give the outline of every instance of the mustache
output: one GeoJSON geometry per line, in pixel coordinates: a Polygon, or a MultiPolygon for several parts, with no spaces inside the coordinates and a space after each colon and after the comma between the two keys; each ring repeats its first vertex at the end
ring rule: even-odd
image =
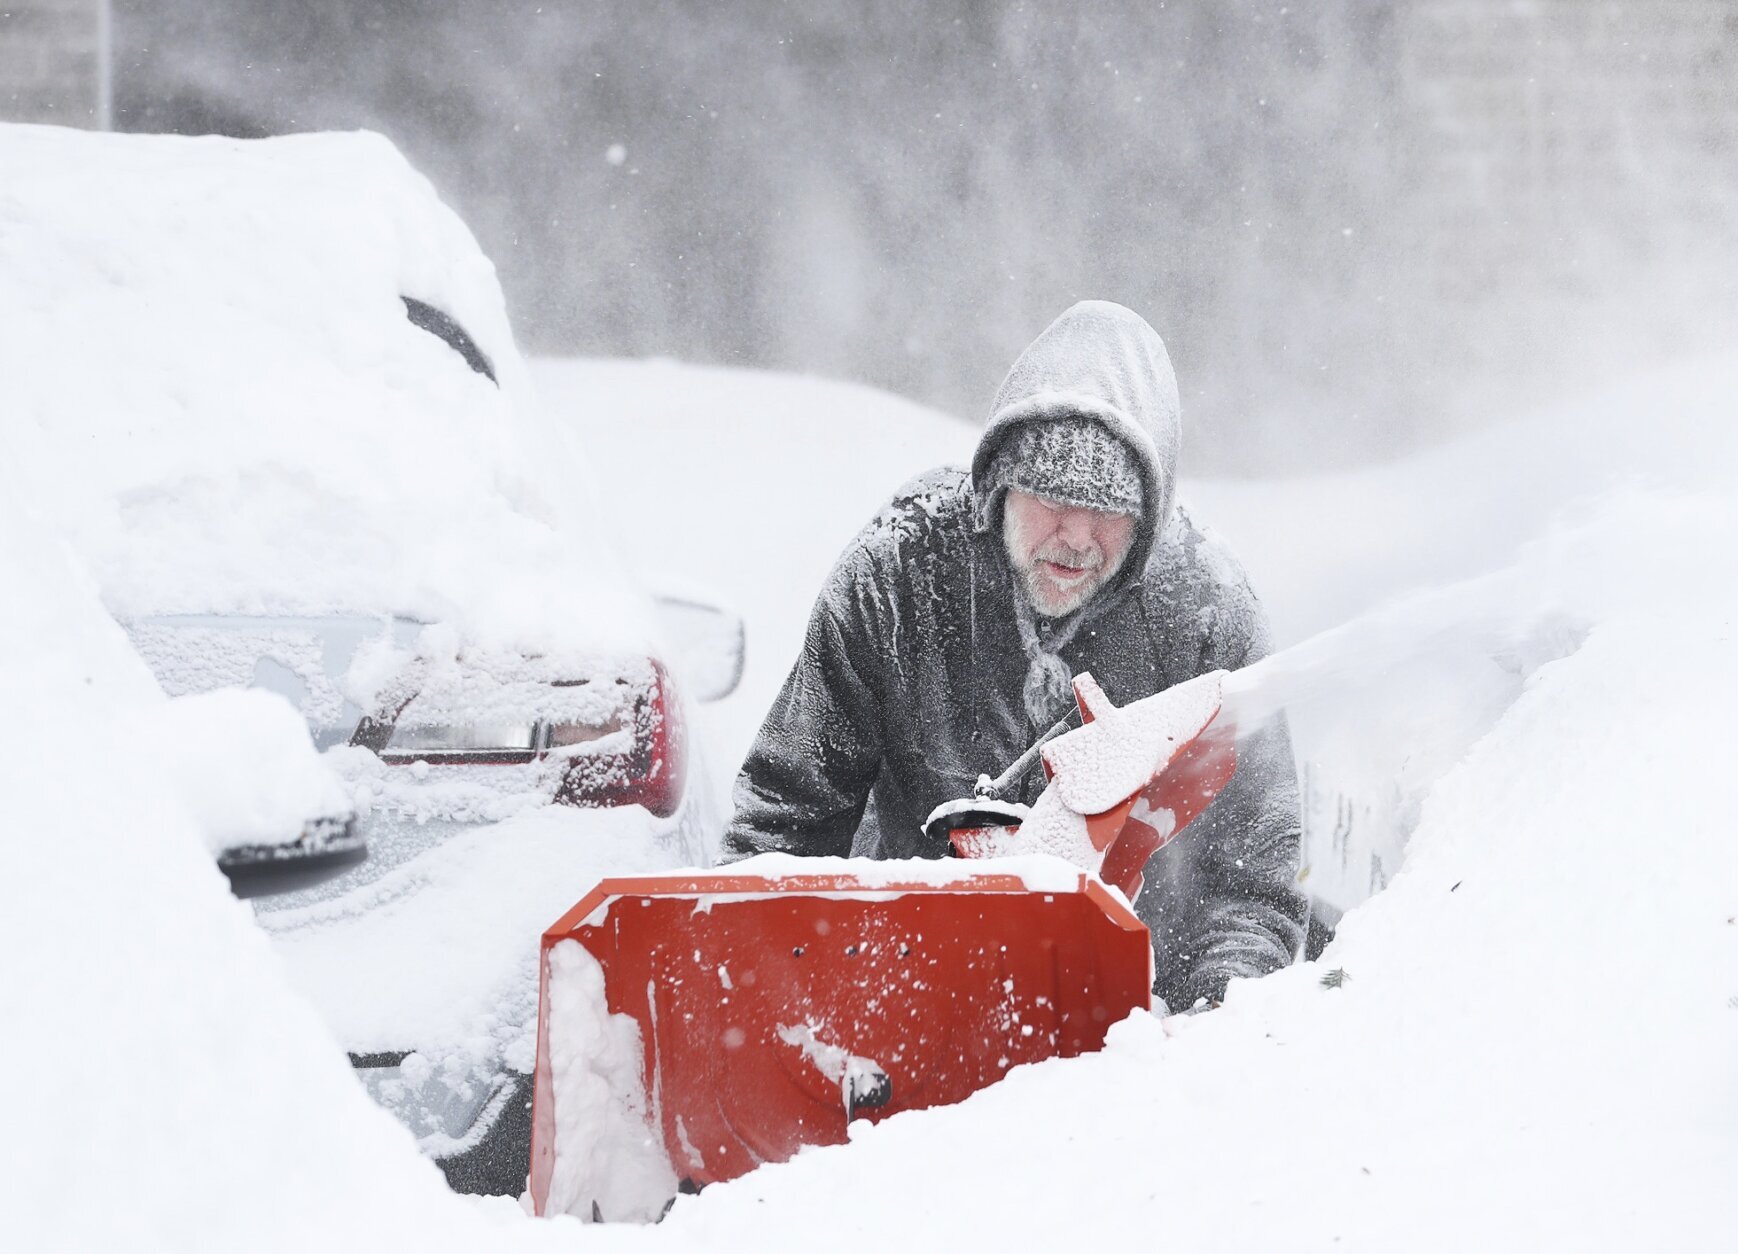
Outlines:
{"type": "Polygon", "coordinates": [[[1105,558],[1102,550],[1096,546],[1086,549],[1075,549],[1062,542],[1053,540],[1041,546],[1031,559],[1034,563],[1045,561],[1081,569],[1097,569],[1104,564],[1105,558]]]}

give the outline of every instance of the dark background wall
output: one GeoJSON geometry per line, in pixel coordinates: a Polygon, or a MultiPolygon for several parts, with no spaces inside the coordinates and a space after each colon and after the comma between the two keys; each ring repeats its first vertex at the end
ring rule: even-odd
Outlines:
{"type": "Polygon", "coordinates": [[[1040,6],[1012,0],[657,2],[116,0],[115,124],[124,129],[259,133],[363,125],[385,131],[431,176],[499,265],[521,339],[532,352],[644,355],[804,370],[876,383],[977,419],[1012,355],[1070,300],[1102,295],[1137,307],[1166,335],[1183,382],[1193,467],[1219,474],[1366,460],[1508,413],[1557,388],[1729,338],[1738,321],[1738,0],[1445,0],[1279,3],[1215,0],[1040,6]]]}

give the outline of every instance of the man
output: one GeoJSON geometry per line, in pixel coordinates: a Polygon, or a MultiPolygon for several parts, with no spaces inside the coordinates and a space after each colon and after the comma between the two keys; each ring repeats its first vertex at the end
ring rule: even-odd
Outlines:
{"type": "MultiPolygon", "coordinates": [[[[1138,315],[1114,303],[1082,302],[1061,315],[1017,360],[1000,389],[969,473],[944,467],[908,483],[842,554],[813,610],[803,649],[741,770],[726,844],[731,856],[775,850],[810,855],[945,856],[920,830],[936,804],[969,795],[980,773],[997,774],[1071,707],[1071,676],[1089,670],[1119,706],[1211,670],[1243,667],[1266,652],[1265,618],[1235,560],[1194,526],[1175,499],[1180,426],[1176,383],[1162,341],[1138,315]]],[[[1154,935],[1158,993],[1173,1010],[1219,1000],[1230,977],[1263,975],[1290,961],[1300,942],[1305,908],[1294,883],[1298,860],[1298,806],[1289,745],[1282,725],[1244,739],[1237,776],[1203,816],[1151,860],[1137,910],[1154,935]]],[[[1017,799],[1030,803],[1043,787],[1042,768],[1034,764],[1017,799]]]]}

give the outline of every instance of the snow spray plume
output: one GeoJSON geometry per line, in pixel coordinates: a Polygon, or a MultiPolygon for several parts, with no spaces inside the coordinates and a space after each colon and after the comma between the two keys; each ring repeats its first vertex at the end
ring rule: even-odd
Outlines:
{"type": "Polygon", "coordinates": [[[1409,696],[1440,673],[1461,673],[1470,664],[1481,664],[1518,678],[1577,649],[1587,627],[1563,612],[1529,607],[1518,600],[1518,571],[1504,573],[1422,593],[1323,632],[1238,671],[1227,680],[1225,707],[1245,733],[1261,729],[1279,716],[1335,706],[1348,707],[1383,696],[1399,704],[1415,704],[1409,696]]]}
{"type": "Polygon", "coordinates": [[[1313,894],[1344,910],[1384,885],[1398,867],[1427,792],[1505,714],[1536,669],[1579,648],[1588,628],[1564,612],[1528,603],[1528,587],[1517,568],[1415,596],[1294,645],[1230,676],[1224,705],[1241,738],[1286,718],[1300,772],[1304,877],[1313,894]]]}
{"type": "Polygon", "coordinates": [[[1720,513],[1729,488],[1729,471],[1717,491],[1665,492],[1624,484],[1559,512],[1544,536],[1521,547],[1512,564],[1484,575],[1411,594],[1280,651],[1238,672],[1226,685],[1226,704],[1252,727],[1304,707],[1343,704],[1348,694],[1407,693],[1408,686],[1445,672],[1458,673],[1472,660],[1521,679],[1578,648],[1593,624],[1642,604],[1654,609],[1680,601],[1708,575],[1700,555],[1670,544],[1668,529],[1701,526],[1718,535],[1730,526],[1720,513]]]}

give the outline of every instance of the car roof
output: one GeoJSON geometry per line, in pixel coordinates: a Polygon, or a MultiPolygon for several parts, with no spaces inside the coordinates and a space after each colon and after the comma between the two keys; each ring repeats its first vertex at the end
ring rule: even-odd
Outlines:
{"type": "Polygon", "coordinates": [[[56,485],[55,520],[91,568],[111,609],[125,617],[167,613],[384,613],[451,622],[542,647],[579,634],[625,646],[644,643],[645,600],[597,538],[583,460],[538,414],[493,268],[461,221],[385,138],[367,133],[297,135],[261,140],[98,134],[35,126],[0,126],[0,331],[11,363],[0,383],[9,456],[56,485]]]}

